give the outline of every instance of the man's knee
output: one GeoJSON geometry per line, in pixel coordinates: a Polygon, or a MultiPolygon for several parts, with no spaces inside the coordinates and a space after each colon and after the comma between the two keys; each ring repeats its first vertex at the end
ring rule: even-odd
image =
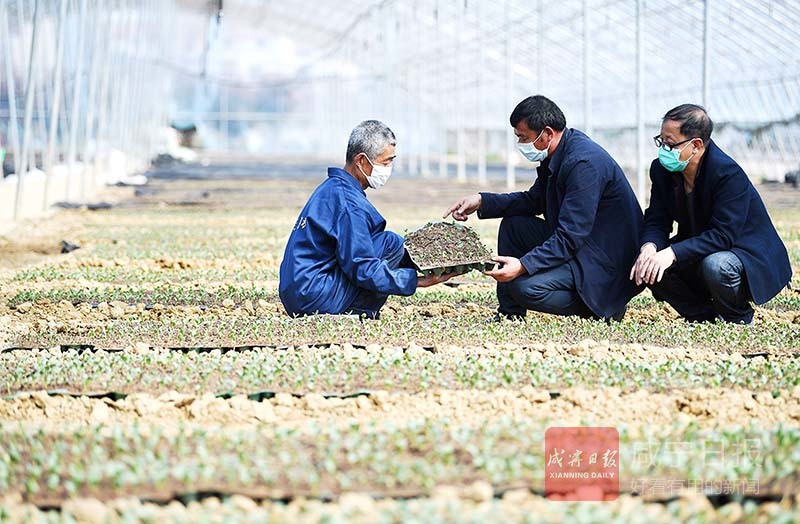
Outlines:
{"type": "Polygon", "coordinates": [[[400,266],[405,254],[404,239],[399,235],[391,231],[385,231],[376,237],[373,244],[376,253],[381,259],[386,260],[391,268],[394,269],[400,266]]]}
{"type": "Polygon", "coordinates": [[[555,278],[551,275],[534,275],[533,277],[516,279],[510,283],[509,291],[512,298],[517,304],[525,309],[560,315],[576,315],[586,318],[594,316],[592,312],[581,299],[576,289],[555,278]]]}
{"type": "Polygon", "coordinates": [[[391,231],[384,231],[374,239],[374,245],[378,254],[385,258],[390,255],[395,253],[404,243],[403,237],[396,233],[391,231]]]}
{"type": "Polygon", "coordinates": [[[384,258],[391,269],[396,269],[403,266],[403,263],[406,258],[406,250],[404,244],[401,243],[395,250],[395,251],[384,255],[383,259],[384,258]]]}
{"type": "Polygon", "coordinates": [[[709,255],[702,260],[701,265],[701,272],[706,285],[710,286],[718,284],[729,285],[737,285],[741,280],[741,276],[743,268],[741,262],[735,254],[729,251],[723,251],[709,255]]]}
{"type": "Polygon", "coordinates": [[[508,283],[508,289],[510,294],[515,301],[520,304],[530,305],[539,304],[545,302],[553,289],[543,279],[532,277],[525,278],[523,275],[508,283]]]}

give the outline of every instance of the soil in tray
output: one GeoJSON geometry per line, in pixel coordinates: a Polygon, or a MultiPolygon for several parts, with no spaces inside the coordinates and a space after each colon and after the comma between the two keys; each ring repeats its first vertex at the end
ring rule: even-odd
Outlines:
{"type": "Polygon", "coordinates": [[[405,245],[413,262],[422,270],[480,263],[490,261],[491,253],[482,243],[477,233],[469,227],[447,222],[429,223],[422,227],[407,234],[405,238],[405,245]]]}

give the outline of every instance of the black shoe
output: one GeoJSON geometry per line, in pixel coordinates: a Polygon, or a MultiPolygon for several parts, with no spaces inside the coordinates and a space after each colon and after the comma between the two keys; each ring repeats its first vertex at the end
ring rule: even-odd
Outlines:
{"type": "Polygon", "coordinates": [[[625,305],[617,312],[611,316],[608,320],[609,324],[613,319],[613,321],[620,322],[622,321],[626,313],[627,309],[627,305],[625,305]]]}

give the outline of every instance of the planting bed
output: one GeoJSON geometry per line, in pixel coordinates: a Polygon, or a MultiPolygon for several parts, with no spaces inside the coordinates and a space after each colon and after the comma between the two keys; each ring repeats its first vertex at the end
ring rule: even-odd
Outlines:
{"type": "MultiPolygon", "coordinates": [[[[23,226],[0,246],[0,522],[188,522],[227,521],[384,522],[570,522],[800,522],[800,294],[789,289],[757,310],[754,325],[686,324],[646,292],[632,301],[623,322],[611,323],[531,314],[526,322],[485,323],[495,309],[494,281],[474,271],[406,298],[391,297],[376,322],[326,316],[292,319],[285,315],[277,295],[277,275],[286,237],[314,183],[282,180],[177,180],[154,181],[137,196],[121,187],[104,196],[120,205],[97,213],[70,209],[48,220],[23,226]],[[563,502],[544,498],[546,430],[555,426],[611,426],[619,431],[620,496],[601,503],[563,502]],[[748,490],[715,493],[714,483],[739,482],[748,490]],[[57,254],[61,239],[83,246],[71,254],[57,254]]],[[[496,239],[498,222],[470,220],[469,227],[435,222],[408,234],[406,246],[422,272],[464,271],[485,264],[496,239]]],[[[426,187],[400,179],[370,196],[395,231],[409,230],[437,215],[470,187],[426,187]]],[[[761,190],[796,268],[800,266],[800,212],[795,195],[764,185],[761,190]]]]}

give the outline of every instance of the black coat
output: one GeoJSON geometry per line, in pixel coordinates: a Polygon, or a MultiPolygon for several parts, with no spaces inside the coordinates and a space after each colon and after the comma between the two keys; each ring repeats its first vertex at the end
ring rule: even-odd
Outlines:
{"type": "Polygon", "coordinates": [[[650,205],[645,213],[645,224],[642,243],[653,242],[659,250],[671,245],[676,257],[676,263],[681,267],[697,264],[705,257],[716,252],[729,250],[736,254],[743,264],[753,301],[761,305],[779,293],[791,279],[792,272],[786,248],[777,233],[758,193],[741,167],[711,140],[700,163],[693,190],[695,227],[693,232],[685,205],[682,174],[669,172],[656,160],[651,164],[650,173],[652,184],[650,205]],[[679,223],[676,237],[669,238],[674,222],[679,223]]]}
{"type": "Polygon", "coordinates": [[[479,218],[496,218],[510,216],[534,216],[543,214],[553,234],[544,244],[535,248],[519,259],[530,275],[568,263],[572,266],[578,293],[589,308],[598,316],[607,318],[618,312],[639,290],[629,279],[629,272],[638,254],[643,218],[641,209],[629,183],[620,167],[604,149],[579,130],[566,129],[553,156],[537,168],[538,176],[533,186],[527,191],[501,194],[483,193],[479,218]]]}

